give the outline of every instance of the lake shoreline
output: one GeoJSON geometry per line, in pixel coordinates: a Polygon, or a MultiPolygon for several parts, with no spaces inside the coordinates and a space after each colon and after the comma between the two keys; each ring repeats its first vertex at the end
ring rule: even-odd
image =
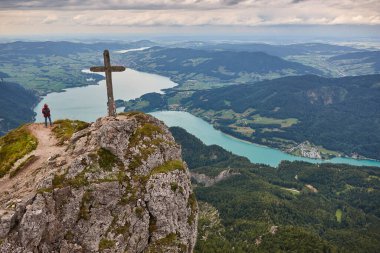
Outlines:
{"type": "MultiPolygon", "coordinates": [[[[248,145],[252,145],[268,151],[274,150],[285,154],[293,158],[289,161],[301,161],[320,164],[323,163],[335,163],[348,164],[354,166],[361,166],[380,167],[380,161],[372,159],[356,159],[349,157],[342,156],[340,157],[334,157],[330,159],[318,159],[299,156],[294,155],[277,148],[267,146],[238,138],[228,133],[226,133],[220,129],[215,128],[215,126],[208,121],[201,117],[195,115],[187,111],[179,110],[163,110],[159,111],[156,111],[148,113],[156,117],[155,113],[177,112],[180,113],[187,113],[197,118],[202,120],[208,124],[216,131],[218,131],[229,138],[248,145]],[[361,164],[359,163],[367,163],[370,162],[377,163],[373,165],[361,164]],[[356,162],[357,164],[350,163],[350,160],[356,162]],[[341,159],[347,159],[347,161],[338,161],[341,159]]],[[[254,163],[259,163],[251,160],[248,156],[244,155],[233,152],[234,153],[248,158],[254,163]]],[[[192,133],[197,137],[203,142],[205,141],[196,134],[192,133]]],[[[167,125],[169,125],[165,121],[159,118],[161,120],[167,125]]],[[[188,131],[185,126],[181,128],[184,128],[188,131]]],[[[273,166],[272,163],[267,165],[273,166]]],[[[289,160],[288,158],[283,160],[289,160]]],[[[216,144],[220,146],[222,145],[216,144]]],[[[263,163],[266,164],[268,163],[263,163]]]]}
{"type": "MultiPolygon", "coordinates": [[[[89,122],[93,122],[97,118],[107,114],[106,109],[107,97],[104,73],[94,73],[100,78],[96,78],[96,83],[90,81],[88,85],[74,86],[76,87],[65,88],[58,92],[56,91],[48,93],[44,96],[39,96],[39,101],[34,108],[34,121],[43,121],[40,111],[40,107],[45,103],[51,107],[53,119],[67,118],[76,119],[89,122]]],[[[119,99],[124,100],[134,99],[151,92],[164,93],[164,90],[178,86],[178,84],[171,81],[169,78],[155,74],[138,71],[127,67],[125,72],[117,72],[113,73],[113,81],[115,100],[119,99]]],[[[81,69],[82,75],[95,74],[86,69],[81,69]]]]}
{"type": "Polygon", "coordinates": [[[214,129],[220,131],[224,134],[240,141],[243,142],[256,145],[265,148],[274,149],[288,154],[297,157],[311,159],[316,161],[320,160],[324,161],[328,161],[335,158],[342,158],[353,159],[358,161],[363,160],[369,161],[378,162],[380,163],[380,160],[372,159],[374,158],[369,158],[359,155],[359,158],[351,157],[347,155],[346,155],[340,151],[334,151],[336,152],[344,154],[341,156],[336,156],[332,155],[327,158],[315,158],[297,155],[293,153],[289,152],[285,149],[281,149],[274,146],[269,146],[262,144],[256,143],[252,141],[240,138],[238,136],[234,136],[233,134],[223,131],[223,129],[217,127],[211,122],[209,118],[203,117],[202,115],[198,115],[194,114],[190,111],[186,110],[186,108],[182,108],[182,110],[169,109],[165,110],[165,109],[161,110],[151,111],[154,112],[171,111],[184,112],[189,113],[194,116],[202,119],[214,127],[214,129]]]}

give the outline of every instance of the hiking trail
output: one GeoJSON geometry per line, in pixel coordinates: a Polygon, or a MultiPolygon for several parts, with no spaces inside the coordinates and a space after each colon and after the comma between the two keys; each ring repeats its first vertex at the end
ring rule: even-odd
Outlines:
{"type": "Polygon", "coordinates": [[[38,145],[36,149],[16,162],[11,171],[16,169],[19,165],[33,155],[36,157],[32,162],[25,165],[21,169],[14,177],[10,177],[9,172],[7,175],[0,179],[0,204],[6,202],[10,199],[15,198],[21,199],[26,196],[34,193],[36,187],[35,183],[39,181],[36,177],[37,171],[41,168],[43,163],[47,162],[49,158],[59,154],[63,154],[66,147],[65,145],[61,146],[57,145],[58,142],[52,131],[51,132],[52,127],[45,128],[44,124],[34,123],[27,127],[32,134],[38,139],[38,145]]]}

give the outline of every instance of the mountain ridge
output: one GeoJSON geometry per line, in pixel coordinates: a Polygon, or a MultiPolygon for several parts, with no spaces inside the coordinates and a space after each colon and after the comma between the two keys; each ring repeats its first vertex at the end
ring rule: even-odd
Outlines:
{"type": "Polygon", "coordinates": [[[44,142],[38,134],[38,145],[35,153],[28,154],[38,158],[27,163],[21,163],[21,168],[14,166],[0,181],[7,182],[7,188],[1,183],[0,206],[0,253],[25,251],[56,252],[192,252],[196,236],[198,206],[192,190],[186,163],[182,162],[180,149],[167,129],[161,122],[150,116],[139,113],[121,114],[115,118],[109,117],[101,118],[91,124],[66,120],[56,122],[51,131],[39,125],[28,125],[35,130],[51,132],[45,134],[50,144],[59,148],[47,160],[40,158],[39,151],[44,142]]]}
{"type": "Polygon", "coordinates": [[[222,51],[212,51],[183,48],[171,48],[153,47],[146,50],[133,52],[123,55],[121,60],[125,65],[138,70],[167,76],[180,85],[174,89],[187,89],[191,88],[198,89],[206,89],[212,87],[217,87],[239,83],[244,83],[266,79],[271,79],[283,76],[292,75],[298,75],[310,73],[319,74],[323,74],[320,70],[295,62],[288,61],[276,56],[270,55],[263,52],[244,52],[222,51]]]}

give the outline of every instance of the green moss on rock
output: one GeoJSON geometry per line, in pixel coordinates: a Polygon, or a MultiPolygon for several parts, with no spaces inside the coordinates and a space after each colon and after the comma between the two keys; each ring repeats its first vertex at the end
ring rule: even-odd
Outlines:
{"type": "Polygon", "coordinates": [[[144,115],[144,113],[139,111],[131,111],[127,112],[121,112],[117,114],[119,115],[131,117],[137,115],[144,115]]]}
{"type": "Polygon", "coordinates": [[[67,184],[65,185],[69,185],[75,188],[78,188],[89,185],[90,183],[87,178],[86,175],[87,170],[86,169],[84,170],[73,178],[72,179],[68,179],[65,183],[67,184]]]}
{"type": "Polygon", "coordinates": [[[100,168],[107,171],[112,171],[112,168],[116,165],[121,165],[121,161],[113,154],[108,150],[103,148],[100,148],[97,153],[99,157],[99,160],[98,160],[100,168]]]}
{"type": "Polygon", "coordinates": [[[41,194],[46,193],[51,193],[53,190],[53,188],[41,188],[37,190],[37,193],[41,194]]]}
{"type": "Polygon", "coordinates": [[[182,253],[188,252],[187,250],[187,246],[181,243],[178,239],[178,235],[175,233],[170,233],[165,237],[158,240],[152,243],[145,252],[152,253],[163,253],[170,252],[172,251],[168,249],[178,248],[180,250],[177,252],[184,252],[182,253]]]}
{"type": "Polygon", "coordinates": [[[91,193],[88,191],[86,191],[83,195],[80,207],[78,218],[78,220],[82,219],[87,220],[89,220],[90,216],[89,207],[89,203],[92,197],[91,198],[91,193]]]}
{"type": "Polygon", "coordinates": [[[103,251],[107,249],[109,249],[113,247],[114,247],[115,243],[115,241],[106,239],[104,238],[102,238],[99,243],[99,251],[103,251]]]}
{"type": "Polygon", "coordinates": [[[191,212],[188,218],[188,224],[191,225],[193,224],[195,220],[197,207],[197,203],[196,198],[194,193],[191,193],[189,196],[188,202],[187,205],[190,209],[191,212]]]}
{"type": "Polygon", "coordinates": [[[149,221],[149,233],[151,234],[155,232],[156,230],[157,232],[157,219],[152,215],[151,214],[149,221]]]}
{"type": "Polygon", "coordinates": [[[180,170],[185,171],[185,168],[183,162],[180,160],[170,160],[172,161],[168,161],[161,165],[153,169],[150,174],[152,175],[160,173],[168,173],[176,170],[180,170]]]}
{"type": "Polygon", "coordinates": [[[158,126],[154,124],[150,123],[144,123],[144,124],[136,129],[135,133],[131,136],[130,141],[129,147],[136,147],[145,137],[150,138],[151,138],[156,134],[162,134],[163,132],[163,130],[158,126]]]}
{"type": "Polygon", "coordinates": [[[64,185],[66,179],[65,178],[66,174],[56,174],[53,179],[52,182],[53,189],[54,188],[62,188],[64,185]]]}
{"type": "Polygon", "coordinates": [[[130,226],[128,222],[127,222],[122,226],[118,226],[114,228],[116,229],[112,230],[117,234],[119,234],[126,235],[128,233],[129,229],[130,226]]]}
{"type": "Polygon", "coordinates": [[[65,240],[72,241],[74,238],[74,234],[70,231],[68,231],[65,235],[65,237],[64,235],[65,240]]]}
{"type": "Polygon", "coordinates": [[[64,119],[65,120],[58,120],[54,122],[54,126],[52,130],[52,131],[55,135],[59,141],[60,146],[61,145],[66,141],[70,139],[74,133],[84,129],[88,127],[89,123],[81,121],[64,119]]]}
{"type": "Polygon", "coordinates": [[[143,218],[144,209],[141,207],[137,207],[135,210],[135,212],[138,218],[139,217],[140,219],[143,218]]]}
{"type": "Polygon", "coordinates": [[[176,191],[178,188],[178,184],[176,182],[172,182],[173,183],[170,183],[171,189],[173,192],[177,192],[176,191]]]}

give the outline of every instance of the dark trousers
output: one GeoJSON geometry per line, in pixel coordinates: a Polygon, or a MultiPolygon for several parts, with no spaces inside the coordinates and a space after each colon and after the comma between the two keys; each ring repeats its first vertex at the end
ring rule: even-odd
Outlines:
{"type": "Polygon", "coordinates": [[[45,117],[45,127],[49,126],[47,124],[47,119],[49,119],[50,125],[51,127],[52,125],[51,116],[47,116],[49,117],[45,117]]]}

